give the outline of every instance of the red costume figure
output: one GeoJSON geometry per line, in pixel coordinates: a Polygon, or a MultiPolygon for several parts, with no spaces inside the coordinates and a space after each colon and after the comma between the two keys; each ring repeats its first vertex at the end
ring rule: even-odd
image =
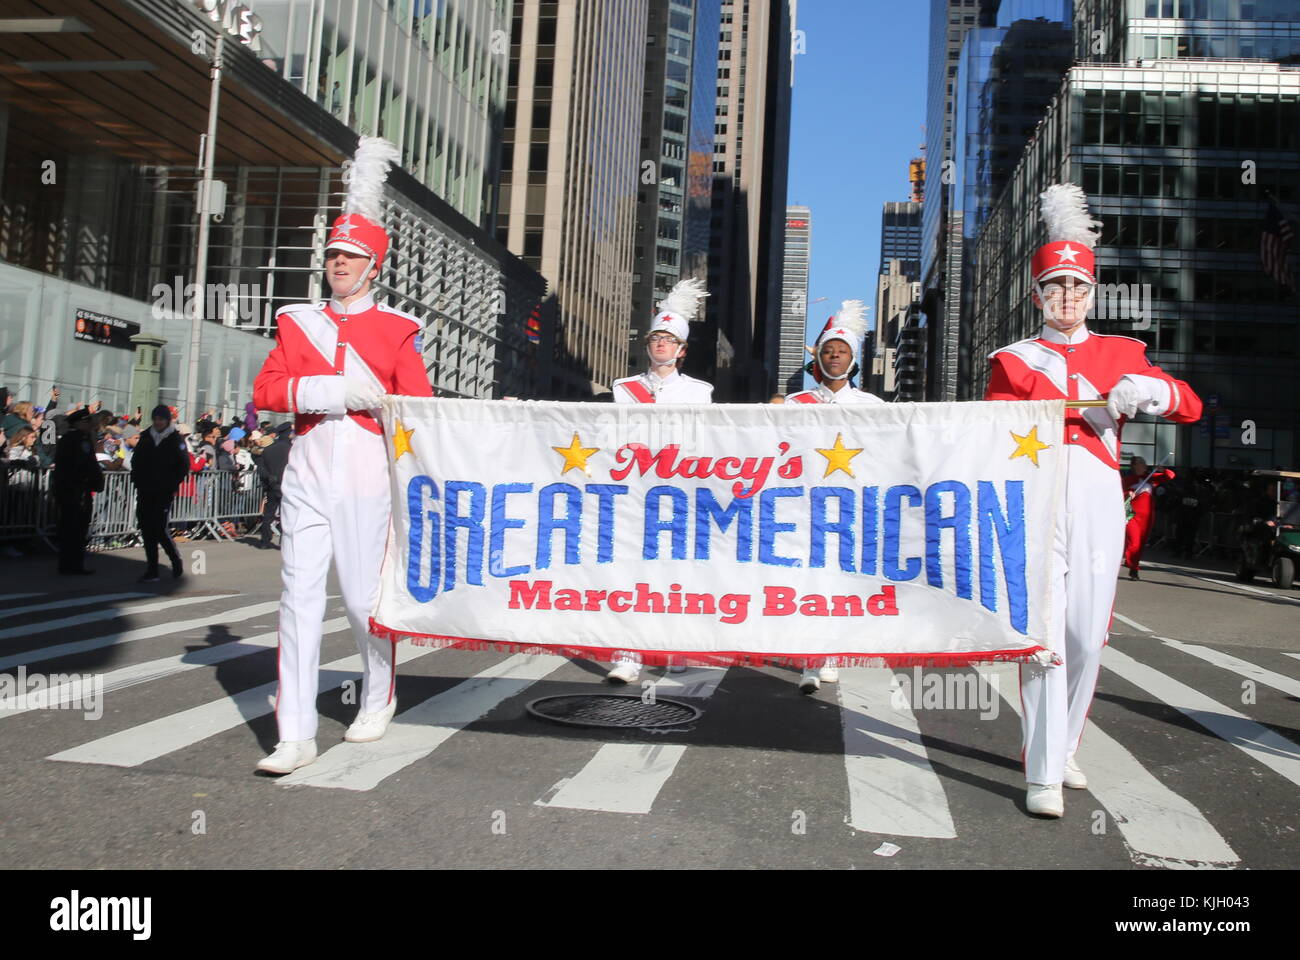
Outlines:
{"type": "Polygon", "coordinates": [[[1143,458],[1133,457],[1130,472],[1123,474],[1122,483],[1129,514],[1125,531],[1124,564],[1129,570],[1130,580],[1140,579],[1139,570],[1142,551],[1150,532],[1154,517],[1154,489],[1174,478],[1176,473],[1166,468],[1150,469],[1143,458]]]}

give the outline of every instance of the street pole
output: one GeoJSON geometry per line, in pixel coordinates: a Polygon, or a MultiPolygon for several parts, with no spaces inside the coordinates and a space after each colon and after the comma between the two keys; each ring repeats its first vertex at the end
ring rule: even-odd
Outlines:
{"type": "Polygon", "coordinates": [[[204,309],[209,236],[211,197],[219,100],[224,34],[218,31],[214,51],[207,133],[204,144],[203,173],[199,197],[199,223],[195,265],[193,306],[191,313],[191,331],[187,349],[187,372],[182,416],[193,422],[197,417],[197,400],[199,367],[204,309]]]}

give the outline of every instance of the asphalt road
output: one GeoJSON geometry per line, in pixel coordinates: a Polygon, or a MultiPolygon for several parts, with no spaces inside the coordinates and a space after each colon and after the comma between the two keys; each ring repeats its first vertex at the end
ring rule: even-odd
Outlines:
{"type": "MultiPolygon", "coordinates": [[[[585,661],[399,646],[398,718],[383,741],[361,746],[340,742],[357,708],[349,702],[355,645],[339,624],[325,638],[319,762],[281,781],[254,773],[254,765],[276,742],[273,713],[279,554],[239,544],[183,544],[195,573],[176,584],[136,585],[143,563],[138,549],[93,557],[95,578],[58,578],[51,559],[0,562],[0,677],[66,674],[64,692],[93,695],[57,707],[10,700],[0,711],[0,862],[19,868],[507,867],[988,868],[1286,868],[1300,860],[1296,826],[1300,780],[1300,591],[1240,585],[1220,569],[1151,563],[1141,582],[1119,582],[1116,620],[1080,757],[1091,788],[1067,793],[1066,817],[1055,822],[1024,812],[1015,667],[938,671],[848,670],[812,698],[797,693],[795,672],[778,668],[649,672],[658,694],[688,699],[704,712],[688,727],[654,735],[566,728],[531,718],[524,704],[549,693],[601,691],[605,667],[585,661]]],[[[329,618],[343,615],[333,586],[329,618]]]]}

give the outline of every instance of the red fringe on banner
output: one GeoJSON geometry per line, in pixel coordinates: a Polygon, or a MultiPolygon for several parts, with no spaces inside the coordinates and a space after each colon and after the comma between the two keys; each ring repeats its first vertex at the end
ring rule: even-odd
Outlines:
{"type": "Polygon", "coordinates": [[[781,666],[801,668],[819,668],[832,659],[841,667],[878,667],[899,668],[912,667],[949,668],[965,667],[980,663],[1037,661],[1048,650],[1041,646],[1012,650],[967,652],[895,653],[865,655],[860,653],[826,653],[813,656],[785,653],[766,654],[741,651],[650,651],[624,647],[601,647],[561,644],[521,643],[414,633],[391,629],[370,618],[370,632],[375,636],[395,642],[405,639],[414,645],[471,650],[495,650],[514,653],[559,655],[570,658],[610,662],[618,653],[629,652],[638,654],[644,665],[650,667],[674,665],[716,667],[745,666],[781,666]]]}

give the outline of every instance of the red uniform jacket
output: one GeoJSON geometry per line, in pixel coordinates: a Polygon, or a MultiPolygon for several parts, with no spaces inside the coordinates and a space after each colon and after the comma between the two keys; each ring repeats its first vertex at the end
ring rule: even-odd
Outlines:
{"type": "MultiPolygon", "coordinates": [[[[1203,404],[1188,384],[1176,379],[1146,360],[1144,342],[1129,337],[1093,334],[1070,344],[1043,337],[1019,341],[991,354],[992,372],[985,400],[1104,399],[1122,377],[1156,379],[1167,386],[1168,404],[1153,413],[1180,424],[1199,421],[1203,404]]],[[[1083,446],[1107,464],[1119,470],[1120,434],[1125,417],[1117,424],[1105,407],[1066,409],[1064,442],[1083,446]]]]}
{"type": "Polygon", "coordinates": [[[1176,475],[1172,470],[1164,468],[1149,471],[1148,476],[1140,478],[1130,472],[1121,475],[1122,488],[1126,498],[1141,485],[1142,489],[1131,501],[1131,506],[1135,516],[1147,520],[1150,516],[1154,497],[1153,492],[1156,488],[1173,479],[1176,475]]]}
{"type": "MultiPolygon", "coordinates": [[[[420,351],[421,320],[379,303],[359,313],[340,315],[326,301],[313,304],[295,304],[280,309],[276,314],[278,326],[277,343],[254,381],[254,403],[258,409],[295,414],[295,432],[301,436],[324,419],[325,415],[299,412],[297,405],[297,380],[306,376],[347,374],[375,379],[386,394],[429,396],[433,395],[420,351]]],[[[371,433],[382,433],[382,428],[369,411],[348,411],[350,417],[371,433]]]]}

